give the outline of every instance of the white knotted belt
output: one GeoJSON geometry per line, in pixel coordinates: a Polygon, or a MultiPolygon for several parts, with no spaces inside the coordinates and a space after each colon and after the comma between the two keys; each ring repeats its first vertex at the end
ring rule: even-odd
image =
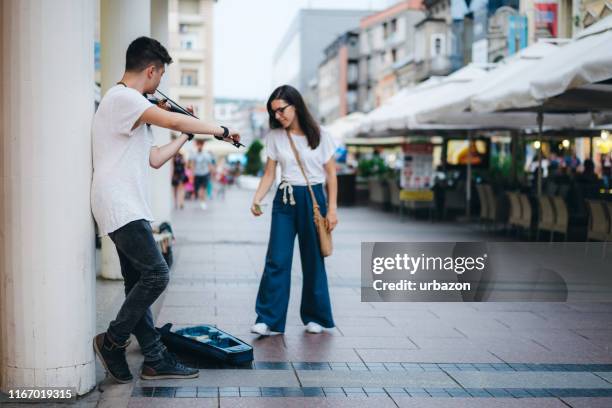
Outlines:
{"type": "Polygon", "coordinates": [[[290,205],[294,205],[296,204],[293,193],[293,188],[291,184],[285,180],[282,180],[279,186],[279,189],[283,190],[283,203],[287,205],[287,194],[289,195],[289,199],[290,205]]]}

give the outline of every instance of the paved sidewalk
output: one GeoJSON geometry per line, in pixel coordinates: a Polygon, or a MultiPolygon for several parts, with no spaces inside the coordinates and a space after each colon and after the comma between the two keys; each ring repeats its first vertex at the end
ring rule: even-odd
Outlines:
{"type": "MultiPolygon", "coordinates": [[[[299,318],[301,271],[296,245],[289,312],[286,333],[282,336],[258,338],[248,332],[255,318],[254,305],[267,245],[271,206],[264,207],[265,216],[256,219],[248,213],[252,192],[235,189],[228,191],[225,201],[213,200],[206,212],[190,202],[185,210],[175,214],[174,227],[177,238],[175,267],[157,321],[158,327],[170,321],[177,327],[207,323],[215,325],[254,345],[255,363],[249,369],[202,365],[201,377],[191,380],[137,381],[124,387],[103,383],[105,392],[99,406],[125,406],[129,401],[129,407],[279,407],[283,406],[364,407],[612,407],[612,304],[518,303],[443,304],[439,303],[361,303],[359,274],[361,241],[453,241],[498,240],[477,227],[406,220],[401,224],[397,215],[370,208],[340,208],[340,224],[334,235],[335,253],[327,262],[336,329],[320,335],[306,334],[299,318]]],[[[141,359],[135,344],[130,353],[133,373],[137,372],[141,359]]]]}

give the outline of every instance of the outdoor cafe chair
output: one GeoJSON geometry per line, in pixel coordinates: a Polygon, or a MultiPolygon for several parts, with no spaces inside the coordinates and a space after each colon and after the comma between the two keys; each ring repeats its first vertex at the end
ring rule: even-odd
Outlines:
{"type": "Polygon", "coordinates": [[[508,220],[508,224],[512,227],[518,227],[520,224],[521,212],[521,208],[518,193],[514,192],[506,192],[510,204],[510,208],[508,220]]]}
{"type": "Polygon", "coordinates": [[[552,229],[553,238],[555,233],[560,233],[564,235],[564,239],[567,240],[569,221],[569,215],[566,202],[563,196],[558,195],[551,197],[551,199],[554,211],[555,217],[554,223],[552,229]]]}
{"type": "Polygon", "coordinates": [[[532,211],[532,207],[529,198],[526,194],[519,194],[519,199],[521,211],[519,222],[519,226],[526,230],[528,238],[529,239],[531,235],[531,227],[532,211]]]}
{"type": "Polygon", "coordinates": [[[552,242],[553,231],[555,220],[555,216],[553,204],[551,197],[548,195],[541,195],[538,199],[539,209],[538,220],[536,234],[536,241],[539,241],[540,230],[550,231],[550,237],[552,242]]]}
{"type": "Polygon", "coordinates": [[[486,194],[484,184],[477,184],[476,187],[480,204],[480,217],[481,221],[487,221],[490,219],[489,214],[489,207],[488,198],[486,194]]]}
{"type": "Polygon", "coordinates": [[[606,241],[610,230],[610,224],[606,208],[603,202],[598,200],[586,200],[589,217],[587,235],[587,240],[606,241]]]}
{"type": "Polygon", "coordinates": [[[498,205],[497,198],[495,194],[491,185],[486,183],[483,187],[485,195],[487,199],[488,207],[488,214],[489,220],[495,223],[498,219],[498,205]]]}

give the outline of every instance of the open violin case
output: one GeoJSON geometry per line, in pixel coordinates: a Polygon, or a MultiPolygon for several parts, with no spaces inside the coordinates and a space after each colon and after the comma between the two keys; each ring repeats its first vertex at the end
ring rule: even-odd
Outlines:
{"type": "Polygon", "coordinates": [[[253,361],[253,350],[252,346],[241,340],[211,325],[202,325],[184,328],[174,331],[171,330],[173,324],[169,323],[157,329],[161,335],[162,341],[170,351],[180,354],[187,354],[203,360],[212,360],[233,365],[243,365],[253,361]]]}

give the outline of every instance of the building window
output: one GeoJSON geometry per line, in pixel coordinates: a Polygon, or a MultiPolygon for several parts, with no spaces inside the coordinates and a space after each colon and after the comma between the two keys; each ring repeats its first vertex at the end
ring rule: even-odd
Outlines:
{"type": "Polygon", "coordinates": [[[197,86],[198,84],[198,73],[196,69],[183,69],[181,72],[181,85],[184,86],[197,86]]]}
{"type": "Polygon", "coordinates": [[[391,50],[392,61],[393,63],[397,62],[397,48],[396,50],[395,48],[391,50]]]}
{"type": "Polygon", "coordinates": [[[391,33],[396,33],[397,31],[397,19],[393,19],[391,22],[391,33]]]}
{"type": "Polygon", "coordinates": [[[194,48],[193,45],[193,40],[189,39],[184,39],[182,40],[181,41],[181,48],[186,50],[190,50],[194,48]]]}
{"type": "Polygon", "coordinates": [[[182,33],[186,33],[188,32],[188,28],[187,24],[179,24],[179,32],[182,33]]]}
{"type": "Polygon", "coordinates": [[[435,57],[440,56],[445,54],[445,45],[444,36],[440,34],[434,34],[431,38],[431,57],[435,57]]]}

